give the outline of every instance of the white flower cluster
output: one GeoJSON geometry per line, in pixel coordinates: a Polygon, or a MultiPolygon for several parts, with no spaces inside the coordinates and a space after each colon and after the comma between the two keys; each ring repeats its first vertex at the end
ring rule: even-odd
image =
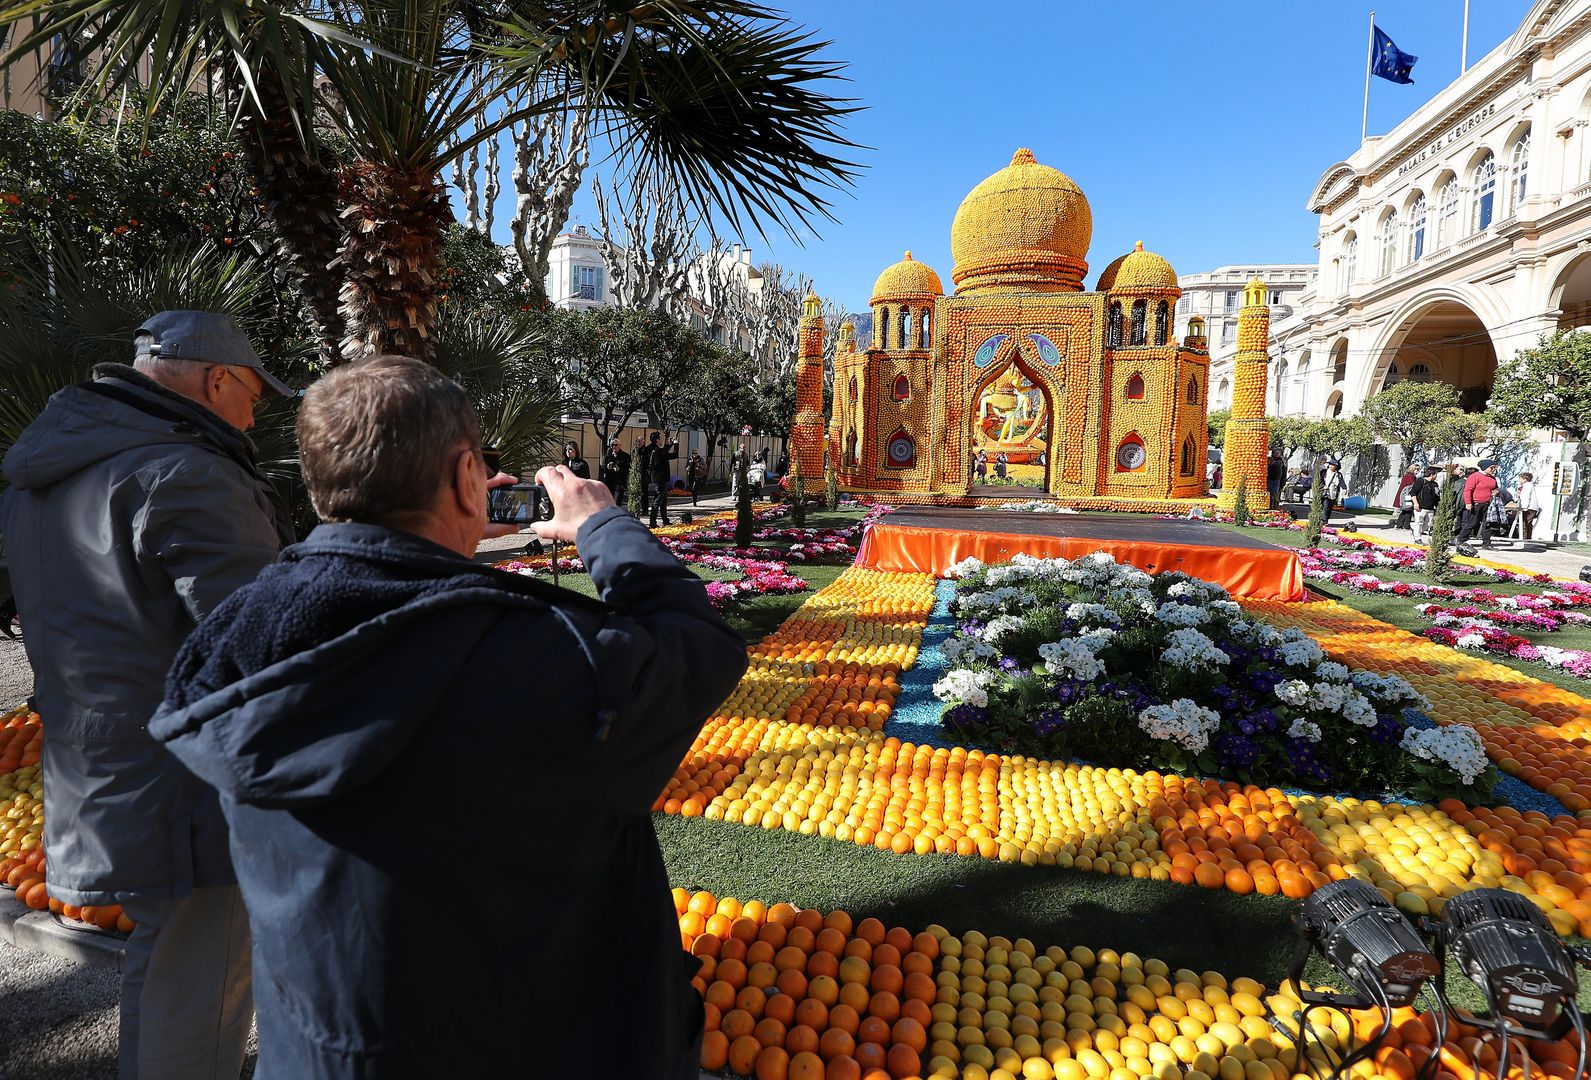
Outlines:
{"type": "Polygon", "coordinates": [[[1162,652],[1161,659],[1167,664],[1192,670],[1222,665],[1230,661],[1229,655],[1219,649],[1211,639],[1197,629],[1183,628],[1172,632],[1168,637],[1168,647],[1162,652]]]}
{"type": "Polygon", "coordinates": [[[1138,714],[1139,727],[1153,738],[1172,741],[1182,748],[1196,754],[1207,748],[1210,737],[1220,726],[1220,716],[1217,712],[1198,706],[1188,698],[1180,698],[1169,704],[1148,706],[1138,714]]]}
{"type": "Polygon", "coordinates": [[[1109,625],[1118,625],[1120,621],[1119,616],[1111,609],[1101,604],[1093,603],[1081,603],[1073,602],[1066,608],[1065,617],[1079,623],[1103,623],[1109,625]]]}
{"type": "Polygon", "coordinates": [[[1261,646],[1270,647],[1279,645],[1284,639],[1280,632],[1268,624],[1254,620],[1244,619],[1234,621],[1229,629],[1232,635],[1240,639],[1246,638],[1261,646]]]}
{"type": "Polygon", "coordinates": [[[1025,624],[1025,619],[1012,615],[1000,615],[988,621],[978,632],[977,637],[982,641],[991,644],[997,644],[1000,638],[1006,634],[1019,629],[1025,624]]]}
{"type": "Polygon", "coordinates": [[[1474,728],[1467,725],[1448,725],[1443,727],[1423,729],[1407,728],[1401,742],[1402,749],[1417,757],[1453,768],[1465,785],[1472,784],[1484,773],[1489,763],[1482,740],[1474,728]]]}
{"type": "Polygon", "coordinates": [[[1073,514],[1079,512],[1074,509],[1051,502],[1038,500],[1025,502],[1001,504],[997,509],[1006,511],[1041,513],[1073,514]]]}
{"type": "Polygon", "coordinates": [[[968,663],[995,659],[1000,656],[1000,650],[974,636],[962,636],[958,635],[947,639],[941,646],[941,652],[949,663],[968,663]]]}
{"type": "Polygon", "coordinates": [[[1377,723],[1377,713],[1373,703],[1357,691],[1350,691],[1341,709],[1343,717],[1351,723],[1363,727],[1375,727],[1377,723]]]}
{"type": "Polygon", "coordinates": [[[1227,599],[1218,599],[1205,602],[1205,609],[1214,615],[1236,621],[1243,617],[1242,607],[1234,601],[1227,599]]]}
{"type": "Polygon", "coordinates": [[[1302,738],[1310,742],[1318,742],[1322,736],[1322,730],[1317,724],[1301,719],[1295,719],[1288,730],[1288,736],[1295,738],[1302,738]]]}
{"type": "Polygon", "coordinates": [[[994,680],[994,673],[961,668],[949,671],[933,685],[933,692],[938,699],[953,704],[970,704],[985,708],[988,704],[987,686],[994,680]]]}
{"type": "Polygon", "coordinates": [[[1348,681],[1350,674],[1350,670],[1347,666],[1340,663],[1329,661],[1324,661],[1315,666],[1315,674],[1318,678],[1326,681],[1337,682],[1348,681]]]}
{"type": "Polygon", "coordinates": [[[1307,703],[1307,707],[1334,713],[1342,712],[1351,692],[1350,688],[1342,684],[1323,682],[1314,685],[1307,703]]]}
{"type": "Polygon", "coordinates": [[[1012,586],[1006,586],[989,590],[957,595],[956,606],[962,614],[975,615],[994,612],[1010,612],[1032,607],[1038,599],[1027,590],[1012,586]]]}
{"type": "Polygon", "coordinates": [[[1461,648],[1480,648],[1486,643],[1483,634],[1473,632],[1460,635],[1456,639],[1456,645],[1461,648]]]}
{"type": "Polygon", "coordinates": [[[970,576],[983,569],[985,564],[974,557],[969,557],[947,568],[945,572],[947,577],[954,579],[970,576]]]}
{"type": "Polygon", "coordinates": [[[1294,679],[1280,683],[1274,689],[1275,696],[1284,703],[1296,707],[1303,707],[1310,698],[1310,686],[1301,680],[1294,679]]]}
{"type": "Polygon", "coordinates": [[[1350,677],[1350,681],[1361,690],[1390,703],[1406,702],[1422,709],[1429,709],[1429,702],[1408,681],[1397,675],[1384,676],[1373,672],[1360,670],[1353,672],[1350,677]]]}
{"type": "Polygon", "coordinates": [[[1038,652],[1048,672],[1055,676],[1092,680],[1104,672],[1105,668],[1104,662],[1096,655],[1109,641],[1114,632],[1107,630],[1098,630],[1075,638],[1039,645],[1038,652]]]}
{"type": "Polygon", "coordinates": [[[1179,571],[1172,571],[1161,575],[1161,581],[1169,580],[1173,582],[1167,591],[1168,596],[1174,598],[1188,597],[1201,602],[1230,601],[1230,595],[1225,589],[1213,583],[1189,576],[1179,571]]]}
{"type": "Polygon", "coordinates": [[[1171,601],[1159,605],[1153,614],[1156,619],[1169,625],[1181,627],[1196,627],[1208,621],[1209,615],[1206,609],[1195,605],[1171,601]]]}
{"type": "Polygon", "coordinates": [[[1284,663],[1290,666],[1312,668],[1323,659],[1324,653],[1316,642],[1306,637],[1299,639],[1289,639],[1288,634],[1295,628],[1291,628],[1283,634],[1284,640],[1276,646],[1284,663]]]}

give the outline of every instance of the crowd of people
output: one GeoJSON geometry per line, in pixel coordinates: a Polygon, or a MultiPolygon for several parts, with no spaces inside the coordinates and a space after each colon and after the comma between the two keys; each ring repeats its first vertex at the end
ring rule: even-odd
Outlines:
{"type": "Polygon", "coordinates": [[[1398,513],[1395,526],[1409,529],[1416,544],[1430,542],[1431,527],[1443,489],[1448,485],[1457,485],[1460,510],[1459,525],[1452,542],[1467,553],[1468,545],[1478,538],[1483,549],[1491,549],[1493,536],[1502,535],[1530,541],[1542,508],[1538,485],[1532,472],[1521,472],[1512,488],[1499,480],[1499,465],[1495,459],[1480,459],[1474,467],[1454,463],[1443,466],[1427,466],[1423,470],[1405,469],[1393,501],[1398,513]]]}
{"type": "MultiPolygon", "coordinates": [[[[295,544],[246,433],[263,398],[294,392],[273,377],[232,319],[205,312],[165,312],[148,320],[130,345],[131,365],[100,365],[89,382],[61,390],[5,456],[0,518],[44,729],[45,838],[51,895],[77,905],[119,903],[135,922],[121,967],[120,1077],[237,1080],[251,1022],[256,1022],[260,1080],[527,1073],[539,1045],[601,1045],[606,1076],[697,1077],[704,1006],[689,982],[700,962],[682,950],[649,805],[746,666],[745,644],[711,607],[704,585],[613,498],[630,464],[614,444],[594,480],[574,444],[533,478],[550,496],[553,516],[532,526],[542,538],[574,543],[599,593],[594,599],[472,561],[481,538],[515,529],[488,524],[490,491],[520,482],[485,443],[467,394],[428,363],[386,355],[329,372],[306,390],[297,417],[302,476],[321,525],[295,544]],[[597,1001],[618,970],[628,986],[622,1040],[597,1001]],[[441,865],[470,892],[439,896],[441,865]]],[[[653,516],[665,520],[672,445],[653,435],[641,449],[653,516]]]]}

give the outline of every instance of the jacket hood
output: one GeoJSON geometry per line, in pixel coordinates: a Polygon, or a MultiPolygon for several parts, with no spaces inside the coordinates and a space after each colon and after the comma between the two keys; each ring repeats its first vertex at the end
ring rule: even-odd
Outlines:
{"type": "Polygon", "coordinates": [[[38,490],[52,486],[115,455],[144,446],[189,445],[202,441],[211,442],[253,468],[253,446],[246,436],[201,407],[123,365],[99,365],[94,382],[69,386],[57,392],[5,455],[3,467],[7,482],[22,490],[38,490]]]}
{"type": "Polygon", "coordinates": [[[421,538],[374,525],[322,525],[202,622],[180,650],[167,682],[166,698],[148,729],[197,775],[237,802],[275,808],[307,805],[345,793],[380,773],[438,706],[504,608],[537,609],[547,604],[524,592],[517,577],[479,566],[421,538]]]}

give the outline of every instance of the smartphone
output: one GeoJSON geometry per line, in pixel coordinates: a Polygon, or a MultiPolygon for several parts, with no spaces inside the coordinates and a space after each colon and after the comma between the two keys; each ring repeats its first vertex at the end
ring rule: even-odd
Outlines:
{"type": "Polygon", "coordinates": [[[488,494],[488,515],[490,523],[527,525],[545,515],[548,502],[542,485],[522,483],[493,489],[488,494]]]}

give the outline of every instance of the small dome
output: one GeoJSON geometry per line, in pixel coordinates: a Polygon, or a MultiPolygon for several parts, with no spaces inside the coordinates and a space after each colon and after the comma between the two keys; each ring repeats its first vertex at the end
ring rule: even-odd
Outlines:
{"type": "Polygon", "coordinates": [[[1123,257],[1111,283],[1108,287],[1115,290],[1137,290],[1180,291],[1175,271],[1166,259],[1144,249],[1142,241],[1138,241],[1133,251],[1123,257]]]}
{"type": "Polygon", "coordinates": [[[1125,254],[1119,256],[1106,266],[1101,273],[1097,282],[1095,292],[1106,292],[1114,287],[1121,267],[1129,256],[1125,254]]]}
{"type": "Polygon", "coordinates": [[[1081,288],[1092,231],[1092,215],[1087,199],[1075,182],[1055,168],[1037,163],[1030,149],[1017,149],[1009,165],[980,182],[963,200],[952,223],[953,280],[961,292],[982,289],[1032,289],[1042,291],[1075,291],[1081,288]]]}
{"type": "Polygon", "coordinates": [[[902,260],[886,268],[876,280],[872,290],[872,301],[878,301],[904,297],[909,298],[936,297],[943,294],[943,286],[936,272],[928,266],[913,259],[912,253],[907,250],[902,260]]]}

